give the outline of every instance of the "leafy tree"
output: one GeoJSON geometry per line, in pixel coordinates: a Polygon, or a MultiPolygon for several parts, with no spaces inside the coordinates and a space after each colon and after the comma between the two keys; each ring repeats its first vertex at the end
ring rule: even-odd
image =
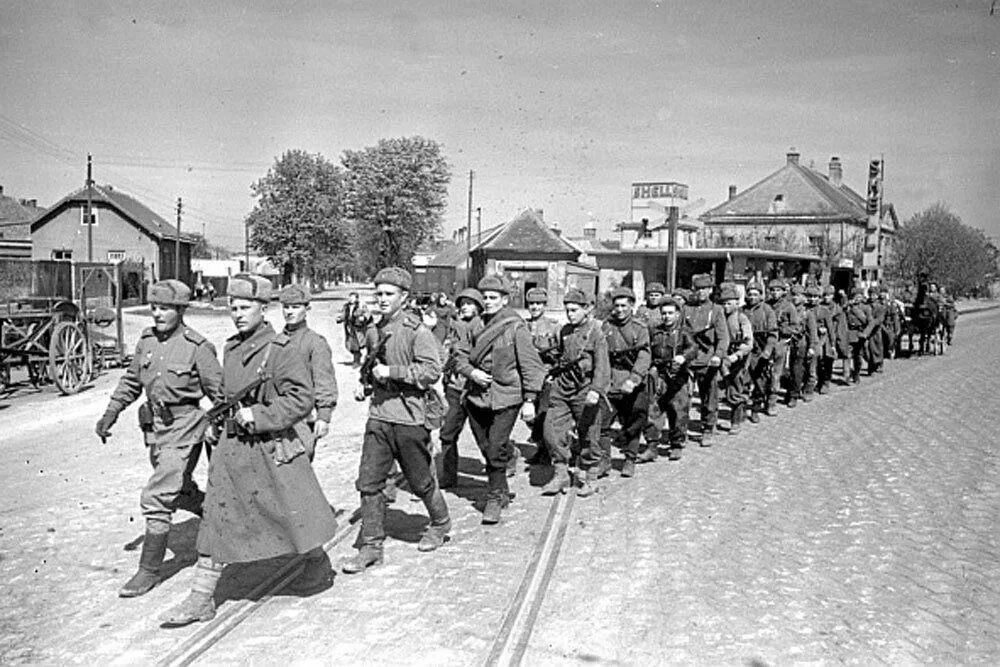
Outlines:
{"type": "Polygon", "coordinates": [[[206,237],[199,234],[195,234],[196,241],[192,248],[192,258],[205,259],[229,259],[230,252],[225,247],[215,244],[209,242],[206,237]]]}
{"type": "Polygon", "coordinates": [[[916,284],[923,273],[930,280],[947,287],[952,293],[961,294],[979,291],[997,272],[997,259],[990,243],[982,231],[968,226],[943,203],[937,203],[911,217],[899,230],[888,252],[887,273],[891,278],[916,284]]]}
{"type": "Polygon", "coordinates": [[[349,254],[351,233],[342,216],[343,175],[339,167],[319,154],[310,154],[300,150],[287,150],[275,163],[265,176],[250,187],[258,202],[247,218],[252,246],[267,257],[286,274],[293,272],[296,276],[313,281],[316,267],[326,267],[349,254]]]}
{"type": "Polygon", "coordinates": [[[415,251],[422,242],[434,236],[440,229],[451,176],[448,165],[437,142],[418,136],[380,140],[377,144],[358,151],[345,151],[342,160],[346,175],[345,207],[348,218],[353,222],[355,251],[362,269],[370,274],[385,266],[397,265],[409,268],[415,251]]]}

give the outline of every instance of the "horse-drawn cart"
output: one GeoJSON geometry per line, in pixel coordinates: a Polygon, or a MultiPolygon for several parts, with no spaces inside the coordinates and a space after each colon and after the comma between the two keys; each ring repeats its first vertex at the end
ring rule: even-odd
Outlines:
{"type": "Polygon", "coordinates": [[[51,382],[65,395],[77,393],[105,366],[123,362],[120,300],[107,287],[116,283],[114,265],[71,265],[65,262],[2,260],[0,264],[0,281],[4,282],[0,294],[0,390],[12,384],[14,369],[24,369],[32,385],[37,386],[51,382]],[[118,323],[116,335],[108,335],[101,330],[118,323]],[[98,274],[105,274],[103,282],[98,274]]]}

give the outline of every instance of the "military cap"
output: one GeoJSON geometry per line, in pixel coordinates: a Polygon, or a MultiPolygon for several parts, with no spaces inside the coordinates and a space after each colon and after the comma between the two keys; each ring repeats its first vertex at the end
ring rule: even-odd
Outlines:
{"type": "Polygon", "coordinates": [[[412,277],[410,273],[404,269],[399,267],[387,267],[380,270],[376,275],[374,279],[374,284],[387,284],[396,286],[405,291],[410,291],[412,284],[412,277]]]}
{"type": "Polygon", "coordinates": [[[822,290],[819,286],[815,285],[810,285],[805,288],[805,292],[806,296],[811,297],[818,297],[822,295],[822,290]]]}
{"type": "Polygon", "coordinates": [[[668,305],[671,305],[680,310],[681,305],[674,297],[670,296],[665,296],[657,305],[658,309],[668,305]]]}
{"type": "Polygon", "coordinates": [[[156,282],[151,286],[148,297],[148,303],[153,304],[175,306],[185,306],[189,304],[191,296],[191,290],[181,281],[174,279],[169,279],[156,282]]]}
{"type": "Polygon", "coordinates": [[[510,295],[511,290],[510,283],[505,276],[498,274],[488,274],[481,279],[477,286],[480,292],[492,291],[510,295]]]}
{"type": "Polygon", "coordinates": [[[694,275],[691,282],[692,286],[692,289],[710,288],[714,286],[714,281],[711,275],[702,273],[694,275]]]}
{"type": "Polygon", "coordinates": [[[646,295],[652,292],[666,293],[667,290],[663,284],[659,282],[651,282],[646,286],[645,291],[646,295]]]}
{"type": "Polygon", "coordinates": [[[772,278],[768,284],[768,289],[778,289],[787,290],[788,286],[784,280],[780,278],[772,278]]]}
{"type": "Polygon", "coordinates": [[[457,296],[455,300],[457,305],[461,305],[462,299],[467,299],[478,305],[481,310],[483,307],[483,296],[479,290],[470,287],[462,290],[457,296]]]}
{"type": "Polygon", "coordinates": [[[835,294],[835,287],[831,284],[823,285],[822,292],[825,295],[831,295],[835,294]]]}
{"type": "Polygon", "coordinates": [[[585,306],[589,304],[589,300],[586,294],[581,290],[577,288],[571,288],[566,293],[563,300],[564,304],[577,304],[585,306]]]}
{"type": "Polygon", "coordinates": [[[312,298],[309,289],[303,285],[288,285],[281,290],[279,294],[279,302],[284,305],[301,304],[308,304],[312,298]]]}
{"type": "Polygon", "coordinates": [[[804,294],[804,289],[802,285],[798,283],[793,283],[790,288],[791,294],[796,295],[800,295],[804,294]]]}
{"type": "Polygon", "coordinates": [[[720,288],[718,299],[719,301],[738,300],[739,298],[735,285],[731,283],[724,283],[720,288]]]}
{"type": "Polygon", "coordinates": [[[675,300],[675,304],[677,296],[682,299],[686,302],[690,302],[692,299],[692,294],[690,290],[680,287],[676,287],[673,291],[671,295],[675,300]]]}
{"type": "Polygon", "coordinates": [[[635,294],[629,287],[617,287],[611,291],[610,296],[612,301],[619,298],[626,298],[635,303],[635,294]]]}
{"type": "Polygon", "coordinates": [[[525,297],[526,303],[547,303],[548,301],[547,289],[539,287],[535,287],[528,290],[525,297]]]}
{"type": "Polygon", "coordinates": [[[270,302],[273,292],[273,288],[271,282],[262,276],[253,274],[239,274],[231,278],[228,289],[228,293],[231,298],[240,298],[260,301],[265,303],[270,302]]]}
{"type": "Polygon", "coordinates": [[[752,290],[759,291],[762,295],[764,291],[764,287],[761,283],[754,281],[750,281],[745,287],[746,293],[752,290]]]}

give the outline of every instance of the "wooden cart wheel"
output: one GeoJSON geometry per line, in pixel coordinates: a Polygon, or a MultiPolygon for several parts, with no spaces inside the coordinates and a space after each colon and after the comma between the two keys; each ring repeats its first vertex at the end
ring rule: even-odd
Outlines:
{"type": "Polygon", "coordinates": [[[52,333],[49,349],[49,368],[51,376],[60,391],[66,395],[78,393],[90,379],[92,372],[92,361],[89,346],[82,330],[76,322],[65,321],[57,324],[52,333]]]}

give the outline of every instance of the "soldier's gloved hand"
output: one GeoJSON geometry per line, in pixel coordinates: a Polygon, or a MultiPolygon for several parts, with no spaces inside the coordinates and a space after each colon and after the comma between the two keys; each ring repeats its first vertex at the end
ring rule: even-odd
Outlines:
{"type": "Polygon", "coordinates": [[[533,401],[528,401],[523,404],[521,411],[521,419],[530,425],[535,420],[536,416],[535,407],[533,401]]]}
{"type": "Polygon", "coordinates": [[[729,363],[732,364],[737,362],[739,358],[737,354],[731,354],[726,358],[729,363]]]}
{"type": "Polygon", "coordinates": [[[622,384],[621,390],[625,394],[630,394],[634,392],[637,385],[630,379],[626,379],[622,384]]]}
{"type": "Polygon", "coordinates": [[[329,423],[325,421],[319,420],[315,422],[313,429],[313,434],[317,440],[324,438],[329,432],[329,423]]]}
{"type": "Polygon", "coordinates": [[[97,422],[95,429],[96,434],[104,441],[111,435],[110,429],[116,422],[118,415],[118,410],[108,409],[104,414],[97,422]]]}
{"type": "Polygon", "coordinates": [[[600,401],[600,396],[598,392],[590,389],[586,395],[585,400],[586,405],[595,405],[600,401]]]}
{"type": "Polygon", "coordinates": [[[712,356],[709,361],[709,366],[712,367],[717,367],[721,365],[721,358],[717,356],[712,356]]]}

